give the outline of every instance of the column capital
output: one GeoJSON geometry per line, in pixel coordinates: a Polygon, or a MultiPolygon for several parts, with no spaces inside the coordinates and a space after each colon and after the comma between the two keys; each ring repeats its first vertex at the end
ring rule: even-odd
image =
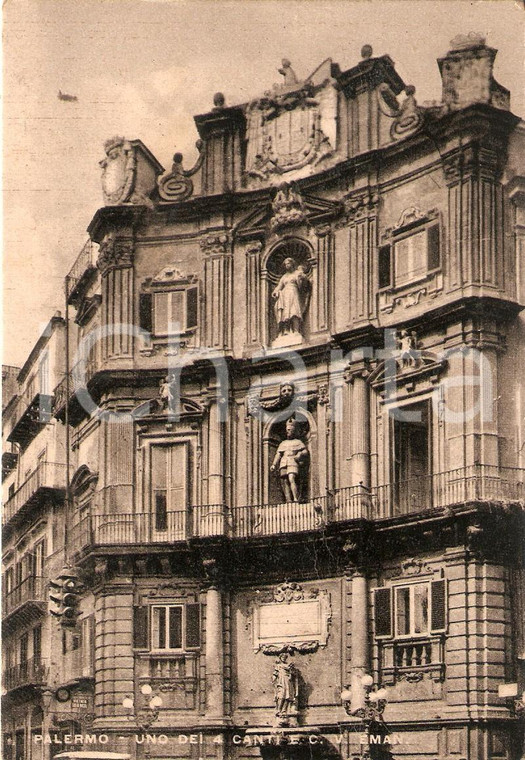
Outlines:
{"type": "Polygon", "coordinates": [[[346,383],[351,384],[357,379],[362,379],[367,381],[372,371],[370,363],[370,360],[365,358],[349,363],[343,373],[343,377],[346,383]]]}
{"type": "Polygon", "coordinates": [[[367,539],[355,536],[347,539],[342,548],[342,552],[344,559],[344,573],[346,578],[350,580],[359,577],[366,578],[369,572],[368,560],[369,550],[369,545],[367,539]]]}
{"type": "Polygon", "coordinates": [[[102,276],[107,275],[109,271],[116,269],[129,268],[133,266],[134,252],[134,243],[132,238],[120,238],[114,233],[108,233],[100,244],[97,262],[97,267],[100,271],[102,276]]]}
{"type": "Polygon", "coordinates": [[[207,556],[209,557],[203,557],[202,564],[206,580],[205,585],[206,589],[218,590],[223,590],[228,583],[227,575],[222,561],[217,557],[207,556]]]}

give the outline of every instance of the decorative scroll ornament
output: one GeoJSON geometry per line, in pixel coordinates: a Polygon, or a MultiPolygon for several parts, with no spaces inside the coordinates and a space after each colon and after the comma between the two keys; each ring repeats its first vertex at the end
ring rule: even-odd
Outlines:
{"type": "Polygon", "coordinates": [[[377,213],[380,200],[379,192],[373,189],[367,193],[345,199],[344,204],[344,210],[342,216],[336,223],[336,229],[348,226],[348,225],[374,215],[377,213]]]}
{"type": "Polygon", "coordinates": [[[406,98],[402,103],[391,127],[390,133],[393,140],[397,140],[415,132],[423,124],[423,118],[421,110],[417,104],[415,96],[415,87],[411,85],[405,88],[406,98]]]}
{"type": "Polygon", "coordinates": [[[409,558],[401,563],[401,575],[407,576],[411,576],[423,574],[431,574],[432,570],[430,566],[422,559],[409,558]]]}
{"type": "Polygon", "coordinates": [[[204,159],[204,153],[203,148],[204,144],[202,140],[198,140],[196,146],[199,151],[199,157],[195,165],[189,170],[184,170],[183,165],[183,154],[178,152],[174,154],[172,167],[171,171],[165,174],[158,179],[158,190],[160,198],[164,201],[169,202],[174,202],[181,201],[193,194],[193,183],[190,177],[196,173],[201,167],[204,159]]]}
{"type": "Polygon", "coordinates": [[[289,603],[301,600],[305,598],[304,589],[297,583],[292,582],[292,583],[285,581],[284,583],[276,587],[273,593],[273,600],[280,603],[282,602],[289,603]]]}
{"type": "Polygon", "coordinates": [[[382,113],[393,120],[390,130],[390,135],[393,140],[399,140],[415,132],[422,125],[423,121],[422,111],[418,105],[415,96],[415,87],[410,85],[405,88],[405,98],[400,105],[396,96],[388,84],[383,83],[378,87],[377,94],[378,106],[382,113]]]}

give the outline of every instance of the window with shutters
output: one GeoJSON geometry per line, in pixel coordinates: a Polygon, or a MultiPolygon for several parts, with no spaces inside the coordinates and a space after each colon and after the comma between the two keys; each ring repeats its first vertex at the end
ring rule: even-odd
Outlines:
{"type": "Polygon", "coordinates": [[[377,638],[390,637],[400,638],[407,637],[427,636],[433,633],[444,632],[446,628],[446,581],[442,579],[396,585],[375,589],[374,596],[375,632],[377,638]]]}
{"type": "Polygon", "coordinates": [[[380,289],[398,289],[403,288],[437,273],[441,268],[441,232],[440,223],[436,212],[431,212],[426,215],[403,215],[399,225],[386,231],[378,251],[378,284],[380,289]]]}
{"type": "Polygon", "coordinates": [[[183,652],[199,649],[201,644],[200,629],[200,606],[197,602],[182,604],[159,604],[147,605],[134,608],[134,647],[138,649],[146,649],[152,652],[183,652]]]}
{"type": "Polygon", "coordinates": [[[374,589],[374,611],[375,637],[379,646],[379,657],[384,683],[391,683],[413,671],[427,671],[438,680],[442,680],[444,673],[444,642],[447,624],[446,580],[441,578],[436,580],[405,582],[374,589]]]}
{"type": "Polygon", "coordinates": [[[145,282],[139,298],[139,313],[140,327],[155,338],[161,339],[176,335],[184,335],[195,332],[199,319],[199,292],[197,279],[194,275],[186,276],[173,267],[167,267],[154,278],[145,282]]]}

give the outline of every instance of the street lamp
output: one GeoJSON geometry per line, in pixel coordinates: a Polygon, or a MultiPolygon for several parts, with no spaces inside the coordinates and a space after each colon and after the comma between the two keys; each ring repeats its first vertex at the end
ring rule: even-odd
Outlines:
{"type": "Polygon", "coordinates": [[[143,730],[147,730],[158,719],[159,713],[159,709],[162,705],[163,701],[161,697],[153,694],[153,690],[150,684],[144,684],[140,687],[140,691],[144,698],[144,706],[138,706],[135,710],[135,704],[132,697],[125,697],[122,701],[122,705],[125,709],[130,711],[128,715],[129,719],[135,721],[138,726],[143,730]]]}
{"type": "Polygon", "coordinates": [[[370,758],[370,737],[372,733],[372,726],[379,725],[383,731],[388,732],[383,716],[384,711],[387,703],[388,693],[387,689],[381,688],[377,690],[373,690],[373,677],[369,674],[365,674],[360,679],[364,692],[364,703],[362,707],[352,709],[352,692],[348,686],[341,692],[341,698],[346,714],[361,718],[365,727],[367,739],[367,747],[362,757],[367,760],[370,758]]]}

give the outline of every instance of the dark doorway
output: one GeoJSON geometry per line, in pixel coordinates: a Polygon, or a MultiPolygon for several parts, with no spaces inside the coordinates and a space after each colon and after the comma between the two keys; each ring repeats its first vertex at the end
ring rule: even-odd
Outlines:
{"type": "Polygon", "coordinates": [[[428,402],[420,403],[396,409],[393,424],[393,447],[394,451],[393,472],[393,514],[404,514],[423,510],[432,507],[431,459],[430,410],[428,402]]]}

